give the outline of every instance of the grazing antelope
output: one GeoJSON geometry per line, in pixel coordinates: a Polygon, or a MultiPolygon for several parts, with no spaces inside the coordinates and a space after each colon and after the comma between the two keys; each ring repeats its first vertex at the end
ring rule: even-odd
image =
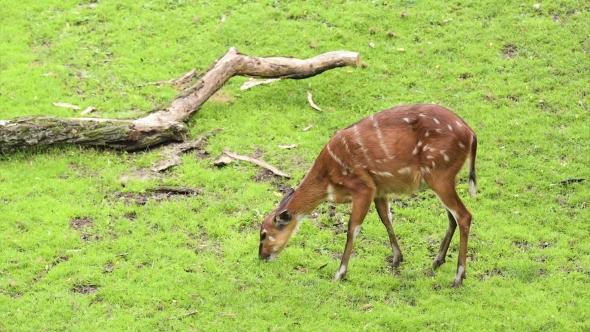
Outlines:
{"type": "Polygon", "coordinates": [[[352,203],[352,211],[348,225],[347,240],[339,269],[333,280],[338,281],[345,276],[354,240],[373,201],[379,216],[387,231],[394,255],[393,266],[398,267],[403,258],[393,227],[388,198],[388,194],[410,194],[416,192],[425,183],[436,193],[446,209],[448,220],[448,228],[433,263],[435,269],[444,263],[447,251],[457,225],[460,232],[460,246],[457,271],[452,287],[460,287],[465,276],[468,237],[472,216],[458,196],[455,189],[456,177],[466,160],[470,155],[469,178],[469,191],[472,197],[476,192],[475,162],[477,146],[476,134],[463,119],[441,106],[430,104],[400,106],[377,113],[337,132],[320,153],[317,159],[296,190],[288,192],[277,207],[263,221],[260,231],[259,258],[273,261],[284,248],[304,217],[326,200],[338,203],[352,203]]]}

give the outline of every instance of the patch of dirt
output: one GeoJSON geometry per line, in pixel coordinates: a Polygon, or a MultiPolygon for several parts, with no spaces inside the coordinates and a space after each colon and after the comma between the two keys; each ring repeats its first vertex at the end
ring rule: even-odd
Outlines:
{"type": "Polygon", "coordinates": [[[114,269],[114,268],[113,264],[109,262],[110,263],[108,263],[104,266],[103,271],[104,274],[112,272],[114,269]]]}
{"type": "Polygon", "coordinates": [[[96,234],[88,233],[83,233],[80,237],[83,242],[96,241],[100,239],[100,236],[96,234]]]}
{"type": "Polygon", "coordinates": [[[348,228],[345,216],[338,212],[335,204],[323,204],[319,210],[318,213],[314,213],[309,216],[310,220],[315,220],[316,226],[321,229],[328,229],[333,231],[335,235],[346,233],[348,228]],[[320,214],[329,216],[327,222],[319,222],[317,219],[320,214]]]}
{"type": "Polygon", "coordinates": [[[526,241],[514,241],[513,244],[518,248],[523,250],[527,250],[531,248],[532,248],[532,244],[526,241]]]}
{"type": "Polygon", "coordinates": [[[518,55],[518,52],[519,48],[515,45],[511,43],[507,43],[509,44],[505,44],[502,49],[502,54],[508,59],[512,59],[518,55]]]}
{"type": "Polygon", "coordinates": [[[137,213],[135,211],[131,211],[133,212],[125,213],[124,216],[125,218],[131,221],[134,221],[137,217],[137,213]]]}
{"type": "Polygon", "coordinates": [[[501,270],[497,268],[494,268],[490,270],[486,270],[484,273],[475,275],[476,278],[481,281],[485,281],[487,279],[491,278],[495,276],[498,276],[504,279],[506,277],[505,276],[501,270]]]}
{"type": "Polygon", "coordinates": [[[472,75],[468,73],[463,73],[459,75],[459,79],[464,80],[472,77],[472,75]]]}
{"type": "Polygon", "coordinates": [[[71,218],[70,223],[71,227],[77,230],[83,229],[83,228],[95,226],[92,220],[88,218],[82,217],[76,217],[72,219],[71,218]]]}
{"type": "Polygon", "coordinates": [[[82,286],[77,286],[72,289],[73,292],[78,293],[85,295],[93,294],[97,292],[98,286],[94,285],[80,285],[82,286]]]}
{"type": "Polygon", "coordinates": [[[269,182],[280,192],[284,194],[290,190],[291,186],[286,182],[284,178],[276,175],[269,170],[265,169],[261,169],[255,175],[253,180],[256,182],[269,182]]]}
{"type": "MultiPolygon", "coordinates": [[[[123,200],[127,206],[128,205],[134,203],[140,205],[145,205],[149,200],[162,201],[169,200],[173,197],[178,196],[182,197],[185,196],[192,196],[196,195],[199,189],[193,188],[189,188],[192,190],[166,190],[166,187],[162,187],[161,186],[162,190],[156,188],[149,192],[141,193],[128,192],[126,193],[120,192],[116,192],[114,196],[116,200],[123,200]]],[[[131,215],[134,219],[136,215],[131,215]]]]}
{"type": "Polygon", "coordinates": [[[542,250],[552,246],[553,244],[549,242],[543,241],[542,242],[538,242],[540,243],[538,244],[540,249],[542,249],[542,250]]]}

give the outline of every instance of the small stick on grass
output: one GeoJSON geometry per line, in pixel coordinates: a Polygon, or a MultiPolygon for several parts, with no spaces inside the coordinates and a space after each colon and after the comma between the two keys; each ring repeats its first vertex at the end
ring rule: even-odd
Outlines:
{"type": "Polygon", "coordinates": [[[229,150],[225,149],[221,150],[227,155],[235,159],[250,162],[267,169],[274,173],[276,175],[287,178],[290,178],[291,176],[279,170],[275,167],[269,164],[264,161],[247,156],[239,155],[229,151],[229,150]]]}
{"type": "Polygon", "coordinates": [[[307,95],[308,101],[311,107],[319,111],[322,111],[322,109],[315,104],[312,99],[312,94],[309,90],[307,93],[307,95]]]}
{"type": "Polygon", "coordinates": [[[148,191],[153,192],[170,194],[170,193],[182,195],[194,195],[199,194],[201,193],[201,189],[197,188],[182,186],[158,186],[158,187],[147,189],[148,191]]]}
{"type": "Polygon", "coordinates": [[[196,310],[192,310],[194,311],[191,311],[185,314],[180,316],[174,317],[169,318],[169,320],[173,320],[180,319],[197,314],[199,312],[196,310]]]}
{"type": "Polygon", "coordinates": [[[139,85],[140,86],[155,85],[162,86],[160,85],[172,84],[176,84],[188,82],[191,78],[197,74],[197,70],[196,69],[192,69],[179,78],[167,80],[166,81],[150,82],[139,85]]]}

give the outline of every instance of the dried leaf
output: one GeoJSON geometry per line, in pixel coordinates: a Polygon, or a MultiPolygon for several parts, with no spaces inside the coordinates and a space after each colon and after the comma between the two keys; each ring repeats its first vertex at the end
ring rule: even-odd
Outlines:
{"type": "Polygon", "coordinates": [[[322,111],[322,109],[315,104],[312,99],[312,94],[309,90],[307,93],[308,101],[311,107],[319,111],[322,111]]]}
{"type": "Polygon", "coordinates": [[[71,108],[76,110],[80,110],[81,108],[79,106],[71,104],[60,102],[55,102],[54,101],[53,106],[67,108],[71,108]]]}
{"type": "Polygon", "coordinates": [[[81,115],[86,115],[96,110],[96,108],[91,106],[89,107],[87,107],[83,112],[82,110],[81,115]]]}
{"type": "Polygon", "coordinates": [[[240,88],[242,90],[246,90],[257,85],[264,84],[269,84],[274,82],[280,80],[280,78],[263,80],[256,80],[251,78],[251,79],[245,82],[240,88]]]}
{"type": "Polygon", "coordinates": [[[298,144],[293,144],[291,145],[278,145],[279,148],[284,149],[292,149],[298,146],[298,144]]]}
{"type": "Polygon", "coordinates": [[[375,48],[375,44],[373,42],[369,42],[369,46],[372,48],[375,48]]]}

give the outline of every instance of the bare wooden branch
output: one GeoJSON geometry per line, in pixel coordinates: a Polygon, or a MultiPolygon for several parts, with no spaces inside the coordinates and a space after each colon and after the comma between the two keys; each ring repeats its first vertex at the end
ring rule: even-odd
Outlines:
{"type": "Polygon", "coordinates": [[[286,178],[290,178],[291,176],[290,175],[279,170],[275,167],[269,164],[262,160],[257,159],[252,157],[240,155],[233,153],[226,149],[221,150],[227,155],[235,159],[250,162],[267,169],[274,173],[276,175],[281,176],[286,178]]]}
{"type": "Polygon", "coordinates": [[[212,131],[206,133],[194,140],[181,143],[169,146],[163,151],[164,159],[157,164],[152,169],[152,171],[157,172],[161,172],[175,166],[182,164],[182,160],[179,155],[190,150],[200,148],[207,143],[207,138],[216,134],[223,129],[219,128],[212,131]]]}
{"type": "Polygon", "coordinates": [[[189,87],[182,92],[170,104],[159,107],[143,118],[129,120],[85,118],[63,119],[54,117],[38,116],[25,117],[8,120],[0,120],[0,151],[5,153],[37,146],[44,146],[56,144],[72,144],[98,146],[132,151],[173,141],[182,141],[187,133],[187,127],[183,123],[196,113],[204,103],[232,77],[237,75],[266,78],[282,78],[301,79],[311,77],[330,69],[346,66],[359,66],[360,58],[358,53],[344,51],[328,52],[306,60],[283,57],[256,57],[242,54],[233,46],[225,55],[215,61],[209,70],[199,77],[193,79],[189,87]]]}

